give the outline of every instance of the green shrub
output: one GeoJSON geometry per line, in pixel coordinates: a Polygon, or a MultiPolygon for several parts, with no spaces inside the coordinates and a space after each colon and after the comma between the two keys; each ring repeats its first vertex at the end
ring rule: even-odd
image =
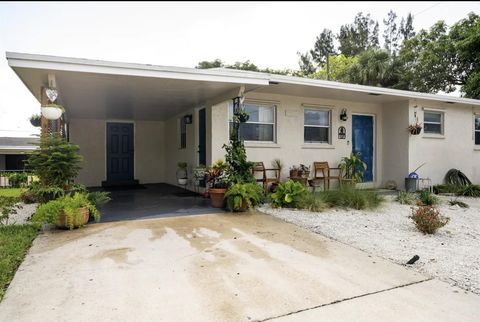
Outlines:
{"type": "Polygon", "coordinates": [[[449,203],[449,205],[454,206],[456,205],[462,208],[469,208],[469,205],[464,202],[457,200],[450,200],[449,203]]]}
{"type": "Polygon", "coordinates": [[[90,213],[95,219],[98,222],[100,218],[100,214],[94,205],[89,202],[85,194],[76,193],[72,196],[68,195],[58,198],[40,206],[36,211],[32,218],[32,221],[45,224],[57,224],[58,220],[61,215],[65,214],[66,218],[67,228],[72,229],[76,226],[82,226],[77,223],[82,222],[82,215],[79,208],[87,208],[90,213]]]}
{"type": "Polygon", "coordinates": [[[301,203],[309,192],[308,191],[305,186],[298,182],[290,180],[279,184],[274,191],[270,196],[272,203],[272,207],[295,208],[301,208],[301,203]]]}
{"type": "Polygon", "coordinates": [[[0,226],[8,224],[9,216],[16,213],[19,208],[21,208],[22,207],[18,204],[20,200],[18,197],[12,197],[0,196],[0,226]]]}
{"type": "Polygon", "coordinates": [[[10,186],[16,188],[22,187],[26,185],[28,180],[28,174],[25,172],[13,172],[8,174],[8,178],[10,186]]]}
{"type": "Polygon", "coordinates": [[[299,208],[314,212],[319,212],[324,210],[329,207],[328,206],[327,204],[321,196],[316,196],[316,195],[312,193],[308,193],[306,194],[300,198],[299,204],[299,208]]]}
{"type": "Polygon", "coordinates": [[[444,226],[449,222],[449,218],[441,215],[438,209],[434,206],[428,205],[430,206],[421,206],[415,209],[412,209],[412,214],[408,217],[413,220],[418,230],[425,234],[433,234],[440,228],[444,226]]]}
{"type": "Polygon", "coordinates": [[[430,191],[426,189],[421,191],[420,190],[418,204],[424,206],[430,206],[438,204],[440,202],[439,198],[430,192],[430,191]]]}
{"type": "Polygon", "coordinates": [[[225,194],[225,198],[227,202],[227,207],[232,211],[237,211],[241,209],[244,202],[248,203],[247,204],[248,208],[252,208],[257,205],[261,203],[263,194],[263,190],[261,186],[256,183],[236,183],[228,189],[225,194]]]}
{"type": "Polygon", "coordinates": [[[459,186],[454,184],[439,184],[441,185],[437,185],[433,186],[433,189],[434,193],[439,194],[452,193],[456,194],[463,188],[459,186]]]}
{"type": "Polygon", "coordinates": [[[401,204],[408,205],[414,205],[417,199],[415,194],[411,192],[404,191],[400,191],[398,196],[397,196],[395,200],[401,204]]]}
{"type": "Polygon", "coordinates": [[[105,192],[95,191],[97,192],[93,192],[87,193],[87,195],[86,196],[89,202],[97,208],[101,207],[107,203],[111,200],[110,196],[110,192],[105,192]]]}
{"type": "Polygon", "coordinates": [[[356,189],[350,186],[342,186],[339,190],[335,190],[327,191],[320,193],[321,199],[322,197],[324,201],[329,207],[350,208],[359,210],[364,209],[374,209],[380,206],[384,200],[383,196],[374,191],[370,190],[366,190],[356,189]]]}
{"type": "Polygon", "coordinates": [[[464,187],[463,187],[456,193],[458,196],[475,197],[480,197],[480,185],[468,185],[464,187]]]}
{"type": "Polygon", "coordinates": [[[79,146],[68,142],[57,133],[42,134],[40,141],[39,148],[30,154],[26,162],[26,166],[30,169],[39,177],[41,185],[45,187],[52,187],[52,186],[64,188],[77,176],[80,169],[80,164],[82,157],[78,154],[79,146]]]}

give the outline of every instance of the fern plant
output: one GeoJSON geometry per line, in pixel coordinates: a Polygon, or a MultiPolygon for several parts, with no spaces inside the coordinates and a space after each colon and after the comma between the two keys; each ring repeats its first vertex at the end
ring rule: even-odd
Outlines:
{"type": "Polygon", "coordinates": [[[32,218],[32,221],[40,223],[57,225],[61,216],[65,214],[66,226],[70,229],[77,227],[81,227],[83,224],[81,208],[86,208],[98,223],[100,219],[100,214],[95,206],[90,202],[88,200],[86,194],[75,193],[73,196],[67,195],[51,201],[40,206],[36,211],[32,218]]]}
{"type": "Polygon", "coordinates": [[[257,205],[261,203],[262,199],[262,194],[263,192],[262,187],[255,183],[236,183],[228,189],[225,195],[225,200],[226,198],[228,208],[232,211],[238,211],[242,209],[245,202],[248,208],[252,208],[257,205]]]}

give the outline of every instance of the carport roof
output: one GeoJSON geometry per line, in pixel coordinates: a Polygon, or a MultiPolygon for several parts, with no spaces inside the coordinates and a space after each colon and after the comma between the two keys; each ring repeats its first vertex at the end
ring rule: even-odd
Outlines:
{"type": "Polygon", "coordinates": [[[40,88],[48,85],[48,75],[54,75],[60,94],[60,102],[68,108],[71,117],[114,118],[128,118],[154,120],[168,118],[183,109],[201,105],[210,100],[231,94],[243,84],[247,92],[252,91],[311,97],[318,97],[380,103],[411,99],[446,102],[480,106],[480,100],[462,98],[444,95],[431,94],[352,84],[256,72],[235,70],[222,68],[202,69],[116,62],[42,55],[7,52],[6,55],[9,65],[24,83],[33,95],[40,101],[40,88]]]}

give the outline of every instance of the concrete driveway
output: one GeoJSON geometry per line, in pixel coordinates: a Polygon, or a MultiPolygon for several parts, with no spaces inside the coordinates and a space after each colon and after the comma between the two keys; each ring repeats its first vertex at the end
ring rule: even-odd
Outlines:
{"type": "Polygon", "coordinates": [[[312,233],[269,216],[260,214],[245,214],[239,215],[226,213],[97,224],[77,231],[57,231],[43,234],[36,239],[29,254],[17,273],[0,307],[0,321],[255,321],[259,320],[298,321],[477,321],[480,314],[480,297],[423,276],[413,271],[312,233]]]}

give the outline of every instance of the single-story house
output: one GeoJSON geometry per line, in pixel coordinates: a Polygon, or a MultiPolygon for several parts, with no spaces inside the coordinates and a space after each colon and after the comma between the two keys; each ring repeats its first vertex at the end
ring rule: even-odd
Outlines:
{"type": "Polygon", "coordinates": [[[476,183],[480,183],[480,100],[422,93],[263,73],[225,69],[201,69],[103,61],[8,52],[6,56],[10,66],[38,101],[42,101],[42,87],[56,87],[59,93],[58,102],[65,106],[70,141],[79,145],[85,162],[77,181],[89,186],[99,186],[103,183],[138,181],[142,183],[162,182],[176,184],[177,162],[187,162],[190,169],[200,164],[209,164],[224,157],[223,144],[228,142],[233,99],[243,93],[250,118],[240,129],[250,161],[263,161],[268,167],[273,159],[281,159],[285,165],[281,178],[287,178],[289,167],[300,164],[311,165],[315,161],[328,161],[333,168],[352,151],[360,152],[368,167],[365,186],[381,187],[393,179],[403,189],[405,177],[418,166],[425,164],[418,172],[421,177],[430,178],[434,184],[442,182],[445,174],[450,168],[460,169],[476,183]],[[420,134],[414,136],[406,129],[417,121],[424,126],[420,134]]]}
{"type": "Polygon", "coordinates": [[[5,171],[19,171],[24,170],[24,162],[26,158],[28,153],[36,149],[39,139],[35,137],[0,137],[0,172],[5,171]]]}

